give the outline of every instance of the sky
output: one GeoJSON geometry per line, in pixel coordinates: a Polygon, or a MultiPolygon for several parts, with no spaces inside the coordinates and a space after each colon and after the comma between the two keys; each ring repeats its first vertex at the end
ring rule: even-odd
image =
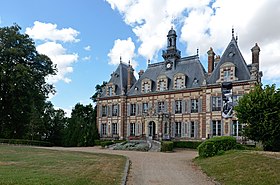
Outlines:
{"type": "Polygon", "coordinates": [[[251,49],[257,42],[261,50],[260,55],[260,69],[263,73],[263,84],[275,84],[280,88],[280,22],[276,19],[280,18],[280,0],[157,0],[39,0],[1,0],[0,13],[0,27],[10,26],[16,23],[22,28],[21,32],[29,35],[34,41],[38,52],[49,56],[58,69],[57,75],[47,77],[47,82],[55,85],[56,95],[50,95],[49,99],[55,107],[64,109],[69,116],[72,108],[78,103],[85,104],[93,103],[90,97],[94,94],[96,85],[109,80],[112,73],[117,67],[121,56],[123,64],[130,61],[135,70],[135,76],[142,69],[146,70],[148,59],[153,63],[162,61],[161,53],[166,47],[166,36],[171,27],[175,29],[178,37],[177,48],[182,51],[182,56],[196,55],[198,48],[200,60],[207,71],[207,52],[211,46],[217,55],[221,55],[231,40],[232,27],[238,39],[238,45],[247,64],[251,64],[251,49]]]}

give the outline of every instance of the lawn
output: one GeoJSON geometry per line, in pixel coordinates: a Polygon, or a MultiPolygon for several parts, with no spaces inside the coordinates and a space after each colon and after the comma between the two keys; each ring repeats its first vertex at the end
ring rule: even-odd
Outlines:
{"type": "Polygon", "coordinates": [[[94,185],[109,185],[120,184],[126,162],[126,158],[122,156],[102,154],[98,154],[78,152],[58,151],[39,149],[21,146],[3,145],[0,144],[0,185],[43,185],[85,185],[89,184],[94,185]]]}
{"type": "Polygon", "coordinates": [[[197,158],[193,161],[198,165],[199,165],[206,174],[214,179],[219,182],[226,185],[235,185],[239,184],[246,185],[273,185],[280,184],[280,154],[272,155],[262,154],[255,151],[229,151],[222,155],[203,159],[197,158]]]}

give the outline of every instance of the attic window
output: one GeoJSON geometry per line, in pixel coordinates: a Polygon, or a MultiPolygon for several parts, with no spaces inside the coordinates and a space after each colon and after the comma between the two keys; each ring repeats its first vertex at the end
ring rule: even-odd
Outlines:
{"type": "Polygon", "coordinates": [[[215,82],[226,82],[238,80],[238,78],[236,76],[236,66],[231,62],[226,62],[220,66],[220,78],[215,82]]]}
{"type": "Polygon", "coordinates": [[[151,91],[151,89],[152,83],[150,79],[145,78],[145,79],[142,80],[141,85],[142,93],[147,93],[151,91]]]}
{"type": "Polygon", "coordinates": [[[223,74],[224,78],[225,83],[226,82],[230,81],[231,76],[230,71],[231,70],[224,70],[223,72],[224,76],[223,74]]]}
{"type": "Polygon", "coordinates": [[[186,77],[185,75],[181,73],[176,73],[178,74],[174,75],[174,80],[173,78],[174,82],[173,89],[180,89],[185,88],[185,83],[186,77]]]}
{"type": "Polygon", "coordinates": [[[109,96],[112,96],[112,87],[109,87],[108,90],[109,96]]]}
{"type": "Polygon", "coordinates": [[[109,96],[114,96],[115,95],[116,87],[113,83],[109,83],[108,85],[107,83],[106,90],[106,95],[109,96]]]}
{"type": "Polygon", "coordinates": [[[160,75],[157,79],[157,91],[163,91],[168,89],[168,78],[164,75],[160,75]]]}

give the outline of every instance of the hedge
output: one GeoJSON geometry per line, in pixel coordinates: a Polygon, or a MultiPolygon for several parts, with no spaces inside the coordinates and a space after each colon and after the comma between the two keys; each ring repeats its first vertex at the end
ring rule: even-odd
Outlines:
{"type": "Polygon", "coordinates": [[[162,142],[161,143],[161,152],[173,151],[174,145],[175,144],[171,141],[164,141],[162,142]]]}
{"type": "Polygon", "coordinates": [[[220,137],[215,137],[207,140],[198,146],[199,156],[205,158],[214,156],[218,154],[222,154],[225,151],[233,149],[236,149],[237,145],[236,138],[229,136],[222,136],[220,137]]]}
{"type": "Polygon", "coordinates": [[[41,146],[44,146],[49,147],[53,146],[53,143],[44,141],[31,140],[15,139],[0,139],[0,143],[14,144],[25,145],[41,146]]]}
{"type": "Polygon", "coordinates": [[[203,142],[201,141],[176,141],[172,142],[174,143],[174,148],[184,148],[197,149],[197,147],[203,142]]]}

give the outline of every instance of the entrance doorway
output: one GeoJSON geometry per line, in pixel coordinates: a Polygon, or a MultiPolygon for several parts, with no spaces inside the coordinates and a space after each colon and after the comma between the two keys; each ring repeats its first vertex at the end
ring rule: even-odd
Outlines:
{"type": "Polygon", "coordinates": [[[149,138],[150,137],[154,137],[156,132],[155,133],[156,129],[155,123],[156,122],[153,121],[149,122],[148,129],[149,138]]]}

